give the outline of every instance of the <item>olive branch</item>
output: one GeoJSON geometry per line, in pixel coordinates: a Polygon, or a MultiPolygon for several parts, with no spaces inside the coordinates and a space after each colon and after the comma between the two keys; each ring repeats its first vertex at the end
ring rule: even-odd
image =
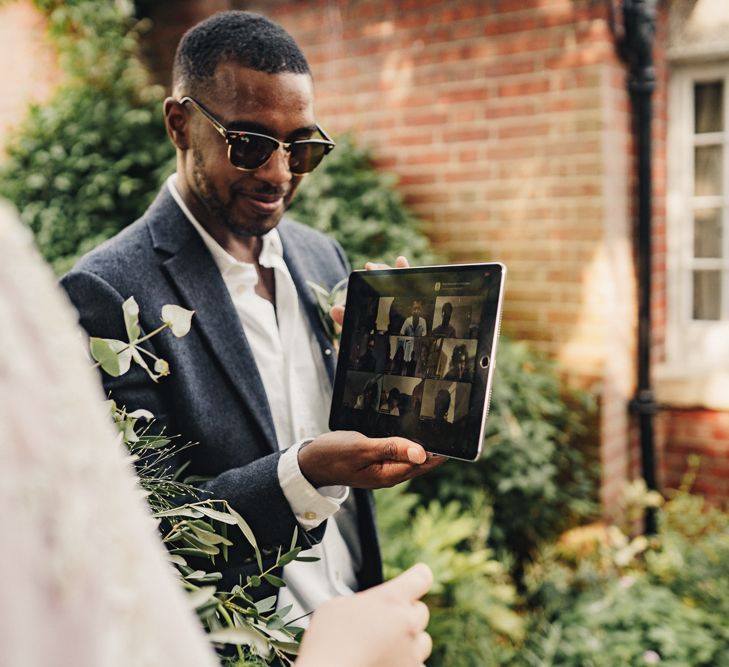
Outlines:
{"type": "MultiPolygon", "coordinates": [[[[107,405],[122,440],[134,460],[140,483],[153,514],[160,525],[169,556],[189,597],[189,602],[215,645],[231,644],[236,647],[237,659],[249,666],[268,665],[274,660],[285,666],[292,665],[304,630],[286,619],[292,605],[275,611],[276,595],[255,602],[251,591],[265,582],[279,589],[286,583],[273,572],[294,561],[311,561],[317,558],[300,556],[301,547],[297,546],[298,530],[294,530],[290,547],[285,551],[280,547],[276,550],[274,564],[264,570],[263,557],[274,553],[260,549],[249,523],[224,500],[199,499],[199,490],[188,480],[179,479],[185,468],[174,470],[170,460],[195,443],[176,444],[173,437],[150,431],[154,416],[149,410],[139,409],[130,412],[108,399],[107,405]],[[260,574],[250,576],[230,591],[219,591],[215,584],[223,578],[221,572],[196,569],[189,565],[189,557],[208,559],[214,566],[218,556],[227,562],[229,549],[237,539],[245,539],[253,549],[260,574]],[[180,503],[180,498],[194,498],[192,502],[180,503]]],[[[115,377],[125,374],[135,362],[156,382],[170,372],[169,364],[140,345],[167,328],[178,338],[189,334],[194,312],[174,305],[164,305],[161,311],[162,325],[143,337],[139,323],[139,306],[132,296],[122,305],[127,340],[90,337],[89,346],[96,367],[115,377]],[[145,357],[154,361],[151,369],[145,357]]]]}

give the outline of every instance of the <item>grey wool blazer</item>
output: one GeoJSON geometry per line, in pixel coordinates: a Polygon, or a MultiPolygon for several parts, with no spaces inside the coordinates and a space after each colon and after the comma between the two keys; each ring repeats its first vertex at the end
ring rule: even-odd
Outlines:
{"type": "MultiPolygon", "coordinates": [[[[81,325],[91,336],[125,339],[121,304],[132,295],[140,306],[140,327],[148,333],[160,325],[161,306],[172,303],[195,311],[190,334],[178,340],[167,329],[150,340],[150,350],[170,363],[171,374],[154,384],[138,366],[117,379],[104,374],[104,386],[119,405],[150,410],[169,435],[180,434],[179,443],[199,443],[179,454],[172,466],[188,465],[183,475],[209,478],[198,486],[212,498],[224,499],[248,521],[262,550],[289,546],[297,522],[278,483],[277,468],[280,453],[264,388],[245,334],[221,276],[206,246],[164,186],[153,203],[140,219],[81,259],[60,281],[78,311],[81,325]]],[[[323,234],[285,218],[278,225],[286,263],[318,342],[331,380],[335,369],[335,354],[321,324],[307,279],[330,288],[348,273],[348,264],[340,246],[323,234]]],[[[366,588],[383,580],[371,493],[355,489],[363,564],[358,576],[360,588],[366,588]]],[[[252,550],[241,538],[226,563],[218,561],[212,569],[223,571],[225,587],[257,572],[252,550]]],[[[304,549],[321,541],[326,523],[311,531],[299,531],[299,545],[304,549]]],[[[264,586],[253,591],[258,598],[276,593],[264,586]]]]}

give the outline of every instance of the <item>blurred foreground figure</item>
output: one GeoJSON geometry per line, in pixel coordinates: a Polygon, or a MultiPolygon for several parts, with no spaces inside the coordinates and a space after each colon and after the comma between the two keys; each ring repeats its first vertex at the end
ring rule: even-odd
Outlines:
{"type": "MultiPolygon", "coordinates": [[[[73,314],[33,247],[31,237],[8,206],[0,200],[0,525],[4,534],[0,562],[4,580],[0,603],[0,664],[4,667],[189,667],[212,667],[218,663],[192,613],[170,566],[130,464],[102,405],[103,397],[96,372],[92,370],[73,314]]],[[[431,572],[421,564],[392,581],[357,596],[331,600],[317,612],[304,641],[297,667],[389,667],[421,666],[432,648],[426,632],[428,610],[418,599],[430,588],[431,572]]]]}
{"type": "Polygon", "coordinates": [[[0,201],[0,476],[0,523],[4,535],[0,563],[4,581],[0,602],[0,664],[4,667],[134,667],[168,665],[205,667],[217,664],[173,574],[130,465],[102,403],[104,399],[96,371],[92,369],[71,307],[63,298],[49,269],[40,261],[28,232],[20,226],[10,208],[0,201]]]}

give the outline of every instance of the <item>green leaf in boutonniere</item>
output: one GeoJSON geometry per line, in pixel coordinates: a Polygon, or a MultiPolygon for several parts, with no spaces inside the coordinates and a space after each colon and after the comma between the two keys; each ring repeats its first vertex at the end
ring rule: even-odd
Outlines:
{"type": "Polygon", "coordinates": [[[345,278],[336,283],[331,290],[311,281],[306,281],[313,293],[316,301],[318,314],[328,338],[337,351],[338,350],[341,327],[332,320],[329,313],[333,306],[345,306],[348,281],[349,279],[345,278]]]}

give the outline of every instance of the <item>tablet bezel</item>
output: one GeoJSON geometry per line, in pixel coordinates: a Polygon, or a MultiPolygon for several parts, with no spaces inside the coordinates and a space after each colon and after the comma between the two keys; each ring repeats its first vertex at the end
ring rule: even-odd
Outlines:
{"type": "MultiPolygon", "coordinates": [[[[364,332],[356,328],[361,311],[362,299],[367,298],[366,291],[372,292],[368,298],[409,297],[421,296],[425,300],[444,296],[435,291],[431,294],[421,291],[413,291],[408,285],[432,279],[433,285],[449,284],[467,275],[488,281],[481,306],[482,310],[478,330],[475,359],[467,412],[458,428],[463,430],[466,441],[447,449],[413,433],[393,433],[421,442],[427,451],[456,459],[472,462],[478,460],[481,453],[484,428],[489,409],[497,343],[499,338],[506,266],[494,261],[489,263],[445,265],[363,271],[355,271],[350,275],[344,321],[341,336],[329,423],[331,430],[359,430],[368,436],[383,437],[380,431],[353,427],[353,422],[347,420],[344,398],[348,372],[358,372],[351,367],[350,358],[355,335],[362,336],[364,332]],[[394,280],[399,284],[397,289],[386,291],[386,282],[394,280]],[[485,357],[488,361],[485,368],[479,361],[485,357]],[[380,283],[380,290],[374,290],[372,283],[380,283]]],[[[457,295],[448,293],[446,297],[481,296],[473,293],[457,295]]],[[[422,338],[438,339],[432,335],[432,319],[429,333],[422,338]]],[[[386,377],[400,377],[383,372],[372,375],[386,377]]],[[[426,380],[445,381],[441,378],[422,376],[426,380]]],[[[421,432],[425,429],[424,423],[419,422],[421,432]]]]}

